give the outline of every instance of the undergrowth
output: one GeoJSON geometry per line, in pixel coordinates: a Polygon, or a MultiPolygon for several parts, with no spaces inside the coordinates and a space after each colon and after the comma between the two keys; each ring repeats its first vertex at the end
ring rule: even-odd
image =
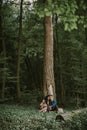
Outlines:
{"type": "Polygon", "coordinates": [[[0,104],[0,130],[86,130],[87,128],[87,111],[83,111],[85,112],[78,114],[80,115],[75,115],[72,119],[72,120],[63,121],[59,121],[55,120],[55,119],[58,114],[59,113],[53,112],[49,112],[45,113],[39,112],[38,107],[38,102],[39,104],[37,97],[36,98],[33,94],[32,96],[33,98],[27,95],[27,99],[26,101],[26,96],[24,96],[24,100],[22,100],[21,104],[12,103],[0,104]]]}

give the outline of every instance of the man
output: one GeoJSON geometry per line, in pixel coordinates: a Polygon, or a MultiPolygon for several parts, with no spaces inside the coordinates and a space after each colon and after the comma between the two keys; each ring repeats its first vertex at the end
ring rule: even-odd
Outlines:
{"type": "Polygon", "coordinates": [[[48,111],[54,111],[54,110],[58,111],[58,108],[56,100],[55,101],[53,95],[49,95],[48,100],[49,100],[48,111]]]}

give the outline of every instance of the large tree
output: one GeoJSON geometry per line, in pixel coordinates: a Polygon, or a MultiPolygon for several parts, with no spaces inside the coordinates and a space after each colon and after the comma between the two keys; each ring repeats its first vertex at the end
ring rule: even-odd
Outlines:
{"type": "MultiPolygon", "coordinates": [[[[43,87],[44,95],[50,94],[54,94],[55,96],[55,90],[54,73],[54,64],[53,47],[53,30],[52,15],[54,14],[58,14],[60,21],[64,23],[65,29],[71,31],[69,30],[77,28],[76,25],[77,17],[75,16],[75,12],[77,8],[77,6],[75,0],[74,0],[70,3],[68,0],[64,1],[60,1],[44,0],[42,1],[43,3],[40,2],[40,0],[38,0],[38,5],[40,5],[39,8],[39,13],[38,13],[40,17],[45,17],[44,20],[45,18],[44,22],[45,26],[45,43],[44,60],[44,71],[43,76],[44,74],[43,79],[43,87]],[[72,25],[71,26],[70,21],[72,21],[72,25]]],[[[61,96],[62,94],[62,89],[61,91],[61,96]]],[[[60,80],[62,79],[57,79],[60,80]]]]}
{"type": "Polygon", "coordinates": [[[45,30],[45,43],[44,58],[44,72],[43,85],[44,95],[50,94],[54,94],[55,96],[55,89],[54,74],[54,69],[53,54],[53,27],[52,20],[52,16],[45,16],[44,20],[45,30]]]}

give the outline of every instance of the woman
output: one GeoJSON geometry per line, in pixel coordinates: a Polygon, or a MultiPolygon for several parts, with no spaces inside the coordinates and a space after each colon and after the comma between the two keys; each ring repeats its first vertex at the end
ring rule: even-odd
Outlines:
{"type": "Polygon", "coordinates": [[[54,111],[54,110],[58,111],[58,108],[57,103],[54,99],[53,95],[47,95],[42,101],[40,104],[40,111],[43,112],[50,111],[54,111]]]}
{"type": "Polygon", "coordinates": [[[42,101],[40,104],[40,111],[42,112],[46,112],[48,107],[49,101],[49,95],[47,95],[42,101]]]}

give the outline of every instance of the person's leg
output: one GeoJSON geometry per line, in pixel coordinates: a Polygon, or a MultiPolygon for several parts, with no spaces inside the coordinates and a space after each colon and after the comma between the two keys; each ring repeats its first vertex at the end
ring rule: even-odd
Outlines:
{"type": "Polygon", "coordinates": [[[40,112],[46,112],[47,111],[47,107],[45,107],[41,109],[40,112]]]}
{"type": "Polygon", "coordinates": [[[58,106],[54,106],[56,107],[52,107],[51,111],[55,111],[58,112],[58,106]]]}
{"type": "Polygon", "coordinates": [[[47,110],[47,104],[45,104],[44,103],[43,108],[41,108],[40,112],[46,112],[47,110]]]}

